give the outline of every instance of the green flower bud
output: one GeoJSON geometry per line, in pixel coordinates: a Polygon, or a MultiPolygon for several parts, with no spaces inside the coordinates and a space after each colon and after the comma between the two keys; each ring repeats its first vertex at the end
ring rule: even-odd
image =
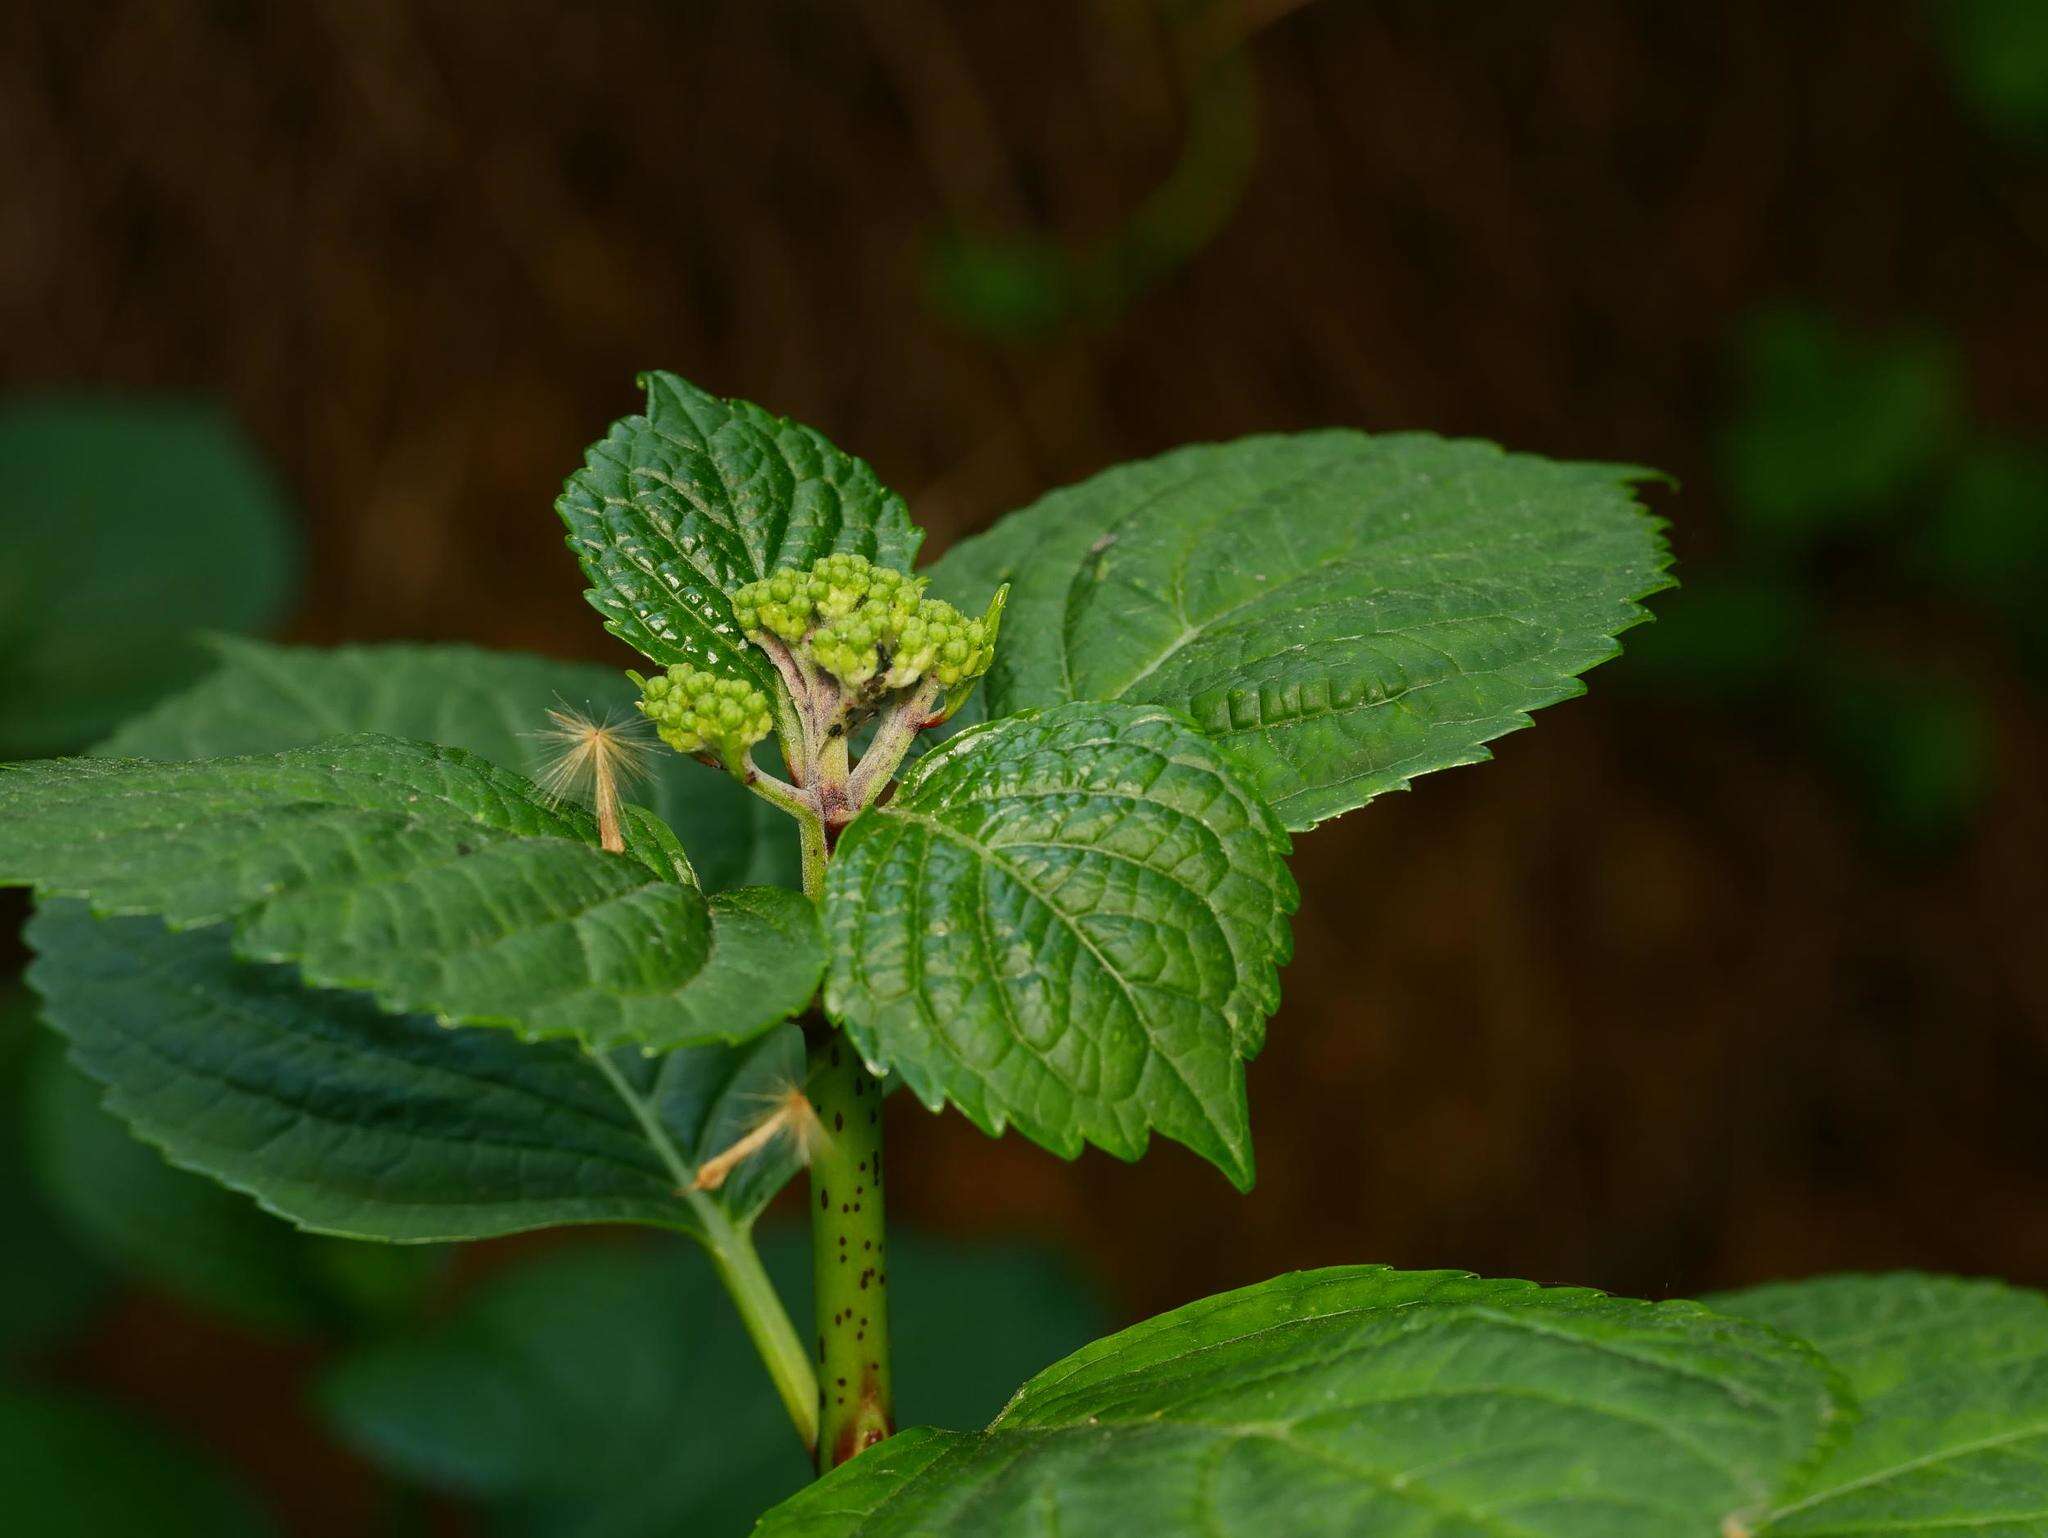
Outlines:
{"type": "Polygon", "coordinates": [[[987,638],[949,604],[925,598],[926,580],[872,562],[856,553],[836,553],[823,557],[806,570],[786,569],[737,590],[732,597],[733,613],[742,631],[758,643],[773,635],[853,691],[869,689],[879,674],[888,690],[911,688],[936,672],[950,687],[986,668],[987,638]]]}
{"type": "Polygon", "coordinates": [[[773,722],[769,701],[760,690],[744,679],[728,678],[678,663],[655,677],[641,681],[642,695],[637,708],[654,723],[658,737],[679,752],[691,755],[712,754],[737,773],[744,768],[750,748],[770,733],[773,722]]]}

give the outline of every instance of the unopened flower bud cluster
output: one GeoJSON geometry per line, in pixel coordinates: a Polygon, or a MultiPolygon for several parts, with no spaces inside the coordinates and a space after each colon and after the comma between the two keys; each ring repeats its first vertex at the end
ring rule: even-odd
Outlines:
{"type": "Polygon", "coordinates": [[[678,664],[650,678],[629,674],[643,691],[639,709],[655,724],[657,735],[677,751],[688,754],[711,753],[732,766],[742,763],[751,747],[769,734],[773,724],[770,704],[764,693],[749,682],[678,664]]]}
{"type": "Polygon", "coordinates": [[[835,554],[824,557],[807,570],[785,570],[736,590],[731,601],[740,629],[753,640],[772,635],[838,679],[849,691],[867,690],[878,678],[885,689],[904,689],[930,677],[949,690],[986,671],[992,658],[994,638],[986,622],[965,617],[949,603],[923,596],[924,580],[872,563],[857,554],[835,554]]]}

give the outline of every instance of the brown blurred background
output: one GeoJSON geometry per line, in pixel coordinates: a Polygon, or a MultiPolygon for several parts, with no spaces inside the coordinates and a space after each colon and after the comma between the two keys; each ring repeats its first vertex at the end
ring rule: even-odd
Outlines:
{"type": "MultiPolygon", "coordinates": [[[[1452,771],[1301,838],[1298,956],[1251,1088],[1261,1181],[1248,1199],[1172,1146],[1130,1168],[1093,1153],[1076,1164],[895,1104],[895,1214],[924,1228],[1030,1234],[1072,1245],[1129,1316],[1312,1262],[1450,1265],[1657,1296],[1827,1269],[1920,1266],[2048,1283],[2048,817],[2037,789],[2045,721],[2032,589],[1990,603],[1927,553],[1954,467],[1989,441],[2031,454],[2048,419],[2048,153],[2007,47],[1928,6],[1566,0],[1540,5],[742,0],[597,4],[29,0],[0,21],[0,320],[6,385],[174,389],[222,396],[281,470],[304,513],[310,579],[295,639],[450,638],[626,662],[587,607],[549,505],[560,481],[654,365],[813,423],[903,491],[937,551],[1056,484],[1188,441],[1331,424],[1483,435],[1526,450],[1665,468],[1680,576],[1794,605],[1673,621],[1656,654],[1612,664],[1485,766],[1452,771]],[[1769,411],[1798,413],[1816,387],[1760,313],[1865,363],[1909,334],[1944,359],[1931,448],[1864,510],[1786,545],[1771,519],[1769,411]],[[1868,672],[1888,685],[1843,727],[1830,679],[1868,672]],[[1764,648],[1732,681],[1687,666],[1693,648],[1764,648]]],[[[2031,573],[2045,509],[2028,504],[2002,567],[2031,573]]],[[[1885,453],[1876,412],[1839,454],[1885,453]]]]}

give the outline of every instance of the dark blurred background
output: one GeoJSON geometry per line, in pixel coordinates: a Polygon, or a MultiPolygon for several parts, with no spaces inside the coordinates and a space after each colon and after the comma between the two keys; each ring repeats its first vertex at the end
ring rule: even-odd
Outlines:
{"type": "MultiPolygon", "coordinates": [[[[615,662],[549,507],[559,483],[653,365],[800,418],[871,461],[931,531],[928,556],[1059,483],[1185,442],[1331,424],[1482,435],[1524,450],[1658,466],[1684,584],[1575,701],[1500,744],[1498,763],[1445,773],[1300,839],[1303,906],[1284,1007],[1250,1076],[1261,1181],[1249,1199],[1170,1145],[1133,1168],[1092,1153],[1075,1164],[894,1104],[894,1216],[920,1230],[1060,1246],[1113,1323],[1298,1265],[1363,1260],[1458,1267],[1662,1296],[1831,1269],[1917,1266],[2048,1283],[2048,817],[2039,788],[2048,656],[2048,7],[2031,0],[1819,6],[1240,0],[727,0],[597,4],[24,0],[0,19],[0,344],[10,397],[175,395],[216,401],[278,484],[305,547],[303,597],[277,633],[296,640],[456,639],[615,662]]],[[[391,1505],[382,1475],[303,1407],[332,1345],[245,1327],[129,1279],[28,1362],[33,1378],[166,1419],[253,1485],[284,1532],[498,1531],[462,1501],[391,1505]]],[[[511,1244],[460,1259],[455,1292],[511,1253],[511,1244]]]]}

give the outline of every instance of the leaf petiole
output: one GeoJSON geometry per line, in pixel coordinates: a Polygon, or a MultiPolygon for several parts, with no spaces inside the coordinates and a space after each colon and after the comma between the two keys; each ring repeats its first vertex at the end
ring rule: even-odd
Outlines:
{"type": "Polygon", "coordinates": [[[818,1446],[819,1382],[787,1311],[762,1266],[748,1227],[735,1223],[721,1206],[697,1188],[696,1178],[647,1099],[635,1091],[607,1054],[585,1045],[584,1053],[627,1107],[674,1180],[678,1197],[689,1207],[703,1243],[807,1451],[818,1446]]]}

